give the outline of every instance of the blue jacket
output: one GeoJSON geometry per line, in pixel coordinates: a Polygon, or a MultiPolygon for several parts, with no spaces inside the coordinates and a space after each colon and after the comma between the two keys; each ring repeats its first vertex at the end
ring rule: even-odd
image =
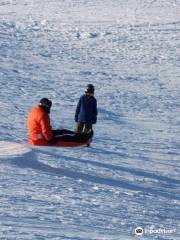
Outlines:
{"type": "Polygon", "coordinates": [[[93,96],[87,97],[85,94],[81,96],[77,105],[77,106],[75,114],[75,121],[77,122],[88,123],[95,124],[97,120],[97,101],[95,97],[93,96]]]}

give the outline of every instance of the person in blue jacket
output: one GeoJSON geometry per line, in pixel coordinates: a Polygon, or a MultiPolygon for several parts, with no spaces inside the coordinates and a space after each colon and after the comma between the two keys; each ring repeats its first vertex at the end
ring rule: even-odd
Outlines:
{"type": "Polygon", "coordinates": [[[76,126],[76,132],[79,133],[84,132],[86,133],[92,130],[92,125],[96,123],[97,119],[97,101],[95,97],[94,98],[94,93],[95,89],[93,85],[92,84],[88,84],[86,87],[85,94],[81,96],[77,105],[75,113],[75,122],[77,123],[76,126]]]}

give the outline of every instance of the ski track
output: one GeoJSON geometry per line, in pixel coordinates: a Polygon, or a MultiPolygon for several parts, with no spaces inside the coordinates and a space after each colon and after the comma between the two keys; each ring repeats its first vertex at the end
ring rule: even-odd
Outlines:
{"type": "Polygon", "coordinates": [[[171,233],[161,234],[145,232],[141,239],[170,240],[180,239],[179,219],[180,191],[180,156],[179,99],[180,95],[179,72],[180,61],[179,54],[180,25],[179,16],[180,4],[179,0],[141,1],[122,1],[120,5],[118,0],[92,1],[81,0],[75,1],[32,1],[0,1],[0,69],[1,89],[0,102],[1,119],[0,136],[0,239],[13,239],[112,240],[129,240],[136,239],[134,231],[137,226],[141,226],[144,230],[157,229],[173,230],[171,233]],[[95,132],[94,140],[90,148],[56,148],[32,147],[27,144],[26,117],[29,110],[43,97],[48,97],[53,100],[52,114],[51,112],[53,128],[74,128],[74,113],[78,99],[83,92],[85,85],[90,82],[95,85],[99,112],[97,124],[94,128],[95,132]]]}

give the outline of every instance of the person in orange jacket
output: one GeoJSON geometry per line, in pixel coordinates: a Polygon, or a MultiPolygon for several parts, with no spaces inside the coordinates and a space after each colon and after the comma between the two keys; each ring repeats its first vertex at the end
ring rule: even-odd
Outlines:
{"type": "Polygon", "coordinates": [[[35,107],[29,112],[27,122],[27,126],[29,134],[29,142],[32,144],[38,145],[42,145],[52,140],[53,136],[52,128],[50,122],[50,118],[49,116],[52,103],[49,99],[46,98],[42,98],[37,106],[35,107]]]}
{"type": "Polygon", "coordinates": [[[74,134],[74,132],[70,130],[65,129],[61,129],[53,130],[50,123],[50,116],[49,116],[52,104],[51,100],[50,100],[46,98],[42,98],[37,106],[35,107],[29,112],[27,122],[27,126],[29,134],[29,138],[28,139],[29,143],[33,144],[34,145],[51,145],[55,144],[58,140],[62,138],[62,135],[69,134],[74,134]]]}

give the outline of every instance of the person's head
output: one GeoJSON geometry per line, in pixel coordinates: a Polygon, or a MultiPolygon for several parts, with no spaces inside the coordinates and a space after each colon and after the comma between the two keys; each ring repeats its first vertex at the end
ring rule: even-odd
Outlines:
{"type": "Polygon", "coordinates": [[[42,98],[39,102],[39,106],[45,111],[48,113],[50,113],[50,110],[52,105],[52,101],[47,98],[42,98]]]}
{"type": "Polygon", "coordinates": [[[86,87],[85,93],[88,95],[94,95],[95,88],[94,85],[90,84],[89,83],[86,87]]]}

